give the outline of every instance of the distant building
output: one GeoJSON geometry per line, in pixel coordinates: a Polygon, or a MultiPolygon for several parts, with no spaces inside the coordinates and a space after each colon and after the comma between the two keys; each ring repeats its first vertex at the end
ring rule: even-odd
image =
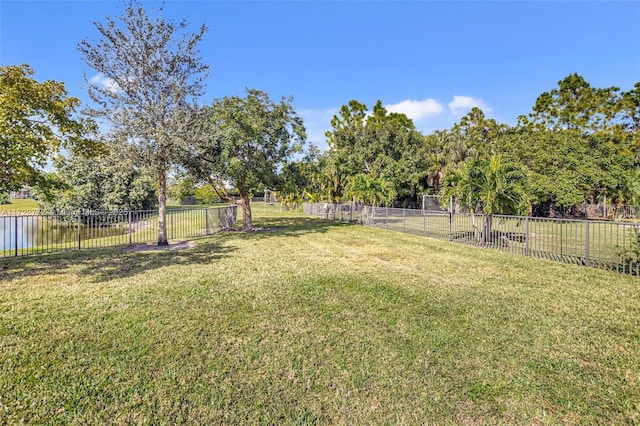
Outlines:
{"type": "Polygon", "coordinates": [[[10,192],[9,197],[11,199],[28,199],[32,197],[32,188],[28,186],[24,186],[20,191],[14,191],[10,192]]]}

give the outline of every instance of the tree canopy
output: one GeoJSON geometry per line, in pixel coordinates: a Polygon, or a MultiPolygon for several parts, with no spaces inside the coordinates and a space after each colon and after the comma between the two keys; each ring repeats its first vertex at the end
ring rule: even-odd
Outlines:
{"type": "Polygon", "coordinates": [[[41,209],[48,212],[121,210],[148,210],[157,206],[157,193],[153,170],[140,161],[140,153],[138,147],[112,142],[107,144],[109,154],[90,158],[74,155],[58,158],[55,162],[58,188],[40,194],[41,209]]]}
{"type": "MultiPolygon", "coordinates": [[[[323,192],[328,200],[335,201],[347,196],[345,189],[349,182],[360,182],[363,175],[371,179],[381,179],[392,184],[396,195],[393,203],[397,205],[418,204],[420,193],[436,193],[452,195],[450,184],[466,175],[468,182],[474,188],[466,194],[474,197],[465,201],[463,194],[457,194],[461,202],[494,211],[487,192],[479,205],[481,189],[471,177],[478,174],[486,179],[487,188],[493,187],[495,196],[499,195],[498,181],[489,178],[501,176],[492,172],[490,165],[517,169],[518,178],[517,193],[530,204],[526,210],[538,215],[546,215],[557,211],[568,212],[572,206],[585,202],[612,200],[618,205],[636,199],[640,164],[640,82],[627,92],[615,87],[594,88],[580,74],[571,74],[558,82],[558,86],[537,97],[530,114],[520,116],[517,126],[509,126],[487,117],[480,108],[474,107],[451,128],[424,135],[417,131],[409,119],[401,114],[389,114],[379,101],[370,112],[362,102],[354,100],[343,106],[331,122],[332,129],[327,134],[328,151],[319,159],[319,181],[325,182],[323,192]]],[[[495,211],[517,211],[501,208],[495,211]]]]}
{"type": "Polygon", "coordinates": [[[80,102],[77,98],[68,96],[64,83],[53,81],[38,82],[33,78],[34,72],[28,65],[0,67],[0,192],[18,190],[22,185],[40,186],[45,185],[48,181],[45,169],[48,161],[58,154],[61,148],[76,154],[92,155],[100,150],[100,144],[90,137],[95,129],[94,123],[86,118],[76,117],[80,102]]]}
{"type": "Polygon", "coordinates": [[[253,225],[250,205],[251,189],[261,185],[269,186],[276,181],[278,171],[285,161],[301,149],[306,136],[302,120],[296,113],[292,105],[292,98],[283,98],[278,102],[272,101],[266,92],[247,88],[245,97],[234,96],[217,99],[211,106],[205,107],[200,115],[205,122],[200,131],[200,136],[192,139],[193,144],[183,158],[183,165],[195,176],[210,183],[222,200],[236,202],[243,207],[243,225],[245,229],[251,229],[253,225]],[[240,194],[240,200],[231,199],[226,185],[234,186],[240,194]]]}
{"type": "Polygon", "coordinates": [[[393,187],[393,191],[399,198],[415,198],[424,187],[428,175],[427,160],[424,156],[424,138],[415,128],[414,124],[405,114],[389,113],[379,100],[369,114],[367,106],[353,99],[341,108],[339,115],[334,116],[331,122],[332,130],[326,133],[329,150],[329,156],[326,167],[333,170],[335,187],[333,196],[337,200],[346,195],[344,189],[350,177],[364,175],[372,179],[386,182],[393,187]]]}
{"type": "Polygon", "coordinates": [[[158,245],[168,245],[166,230],[167,175],[170,166],[175,162],[190,126],[189,103],[203,92],[208,66],[202,62],[197,47],[207,29],[204,25],[195,33],[184,32],[187,26],[185,21],[175,22],[162,17],[162,5],[156,15],[150,14],[137,2],[130,0],[123,15],[116,18],[106,17],[104,23],[97,22],[96,27],[101,37],[98,41],[82,40],[78,47],[88,65],[99,73],[100,79],[87,81],[89,96],[94,103],[86,112],[97,118],[106,119],[113,132],[121,136],[117,139],[140,147],[147,163],[154,167],[158,189],[159,220],[158,235],[158,245]]]}

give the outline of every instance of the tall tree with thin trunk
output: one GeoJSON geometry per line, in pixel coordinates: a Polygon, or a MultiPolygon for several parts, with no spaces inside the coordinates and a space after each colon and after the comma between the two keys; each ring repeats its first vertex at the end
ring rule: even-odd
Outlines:
{"type": "Polygon", "coordinates": [[[126,137],[126,141],[142,147],[147,161],[154,166],[158,185],[159,224],[158,231],[158,245],[167,245],[166,220],[167,174],[184,139],[185,133],[190,126],[187,112],[189,103],[203,92],[208,66],[202,62],[197,46],[207,29],[203,24],[197,33],[186,33],[187,24],[184,20],[177,23],[162,17],[162,6],[151,15],[136,1],[125,2],[125,14],[116,18],[106,17],[105,23],[95,22],[96,27],[101,37],[98,41],[82,40],[78,47],[88,65],[98,72],[97,76],[87,80],[89,96],[96,104],[87,111],[94,117],[106,119],[112,130],[126,137]]]}

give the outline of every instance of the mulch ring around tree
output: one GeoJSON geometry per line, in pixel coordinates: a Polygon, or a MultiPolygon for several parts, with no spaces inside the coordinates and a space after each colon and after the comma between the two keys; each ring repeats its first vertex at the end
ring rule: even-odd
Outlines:
{"type": "Polygon", "coordinates": [[[132,245],[125,247],[123,251],[132,252],[162,251],[170,251],[190,249],[196,247],[197,243],[193,241],[177,241],[169,244],[165,246],[158,246],[157,243],[147,243],[132,245]]]}
{"type": "MultiPolygon", "coordinates": [[[[176,241],[164,246],[158,246],[157,243],[146,243],[131,245],[124,248],[124,251],[131,252],[170,251],[184,250],[193,248],[197,246],[197,242],[193,241],[176,241]]],[[[269,227],[254,227],[248,230],[239,227],[235,227],[221,232],[247,232],[251,233],[268,232],[275,230],[269,227]]]]}
{"type": "Polygon", "coordinates": [[[221,232],[245,232],[249,233],[260,232],[267,232],[275,230],[273,229],[275,228],[267,227],[253,227],[249,229],[245,229],[241,227],[232,227],[234,228],[227,229],[221,232]]]}

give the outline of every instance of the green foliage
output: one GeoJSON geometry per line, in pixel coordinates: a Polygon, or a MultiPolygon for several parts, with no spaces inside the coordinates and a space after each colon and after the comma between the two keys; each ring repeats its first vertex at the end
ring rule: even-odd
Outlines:
{"type": "Polygon", "coordinates": [[[108,155],[99,157],[87,158],[80,156],[61,157],[55,162],[57,179],[59,188],[41,193],[41,210],[55,212],[85,210],[146,210],[155,208],[157,201],[157,195],[154,175],[150,168],[139,165],[139,152],[135,147],[119,144],[109,144],[110,150],[108,155]]]}
{"type": "Polygon", "coordinates": [[[528,205],[526,196],[523,186],[525,175],[524,171],[515,164],[506,161],[499,155],[494,155],[490,157],[484,157],[465,163],[461,168],[449,170],[444,178],[444,185],[441,192],[441,197],[444,203],[448,203],[450,197],[454,197],[457,202],[473,211],[481,211],[488,215],[521,213],[525,211],[528,205]]]}
{"type": "Polygon", "coordinates": [[[10,202],[8,193],[4,192],[0,192],[0,204],[9,204],[10,202]]]}
{"type": "Polygon", "coordinates": [[[293,161],[288,161],[283,164],[271,189],[275,189],[278,193],[280,199],[286,199],[288,204],[295,204],[300,202],[305,198],[309,198],[310,194],[314,194],[318,196],[320,200],[327,199],[327,187],[331,186],[330,180],[326,180],[323,172],[324,156],[315,145],[311,143],[301,159],[293,161]]]}
{"type": "Polygon", "coordinates": [[[180,203],[189,199],[195,197],[196,191],[196,183],[194,179],[188,176],[179,176],[177,181],[168,187],[168,194],[170,198],[180,203]]]}
{"type": "Polygon", "coordinates": [[[528,119],[521,115],[521,124],[535,126],[539,126],[554,130],[570,129],[579,131],[584,134],[597,133],[631,133],[640,129],[640,82],[635,84],[634,89],[624,92],[617,87],[599,88],[593,87],[579,74],[573,73],[558,82],[558,87],[542,94],[538,97],[528,119]]]}
{"type": "Polygon", "coordinates": [[[587,201],[597,201],[604,195],[612,196],[617,193],[626,191],[625,187],[629,181],[630,175],[635,169],[634,155],[628,144],[628,138],[622,138],[614,134],[601,133],[586,135],[576,130],[560,130],[554,131],[543,129],[534,132],[522,127],[502,135],[497,142],[500,152],[511,161],[520,164],[528,170],[526,190],[533,204],[539,206],[555,206],[566,208],[587,201]]]}
{"type": "Polygon", "coordinates": [[[344,191],[345,195],[355,201],[363,202],[367,205],[376,206],[381,203],[387,205],[395,199],[396,194],[392,183],[381,178],[372,178],[363,173],[350,177],[345,186],[344,191]]]}
{"type": "Polygon", "coordinates": [[[640,131],[640,82],[636,82],[633,89],[626,92],[622,92],[619,104],[622,124],[624,129],[629,132],[636,132],[640,131]]]}
{"type": "Polygon", "coordinates": [[[74,117],[81,101],[74,97],[69,97],[63,83],[50,80],[40,83],[32,78],[34,72],[28,65],[0,67],[0,192],[6,192],[18,189],[25,185],[35,186],[44,185],[47,181],[44,170],[48,160],[62,148],[77,154],[93,154],[100,150],[100,145],[86,137],[96,129],[93,121],[74,117]]]}
{"type": "Polygon", "coordinates": [[[251,189],[264,185],[270,186],[276,182],[278,169],[295,153],[300,151],[306,135],[302,120],[296,113],[292,105],[292,98],[283,98],[278,102],[272,101],[266,92],[247,88],[245,97],[232,96],[218,99],[209,107],[204,108],[200,116],[205,120],[199,134],[192,138],[193,145],[183,158],[183,166],[199,180],[210,183],[224,201],[231,201],[227,185],[235,187],[239,193],[244,216],[243,226],[249,230],[252,226],[249,201],[251,189]]]}
{"type": "Polygon", "coordinates": [[[495,154],[495,146],[497,138],[509,127],[503,124],[499,124],[493,119],[487,119],[483,111],[477,107],[473,107],[460,121],[453,126],[452,133],[457,136],[451,141],[455,144],[445,146],[449,151],[450,156],[454,159],[456,154],[460,151],[471,150],[483,155],[490,155],[495,154]]]}
{"type": "Polygon", "coordinates": [[[354,100],[341,107],[339,115],[334,116],[331,123],[333,130],[326,133],[329,148],[328,157],[325,163],[325,173],[332,177],[333,187],[330,194],[333,201],[345,195],[344,190],[350,178],[359,175],[365,175],[372,179],[380,179],[391,184],[397,197],[414,199],[424,186],[428,176],[427,158],[424,154],[424,138],[415,128],[411,120],[403,114],[389,113],[379,100],[373,107],[373,111],[369,114],[366,105],[354,100]]]}
{"type": "Polygon", "coordinates": [[[222,202],[220,198],[211,186],[207,184],[201,186],[196,187],[194,194],[198,202],[204,204],[208,205],[222,202]]]}
{"type": "MultiPolygon", "coordinates": [[[[354,100],[343,106],[331,122],[332,130],[326,134],[329,147],[327,154],[318,160],[318,173],[322,194],[314,198],[336,201],[347,195],[344,189],[354,176],[363,175],[393,183],[397,201],[415,200],[419,193],[438,193],[443,186],[449,185],[491,158],[502,158],[505,164],[517,165],[521,176],[518,180],[519,203],[504,210],[525,212],[531,208],[538,214],[547,214],[549,207],[567,208],[585,202],[597,202],[606,198],[619,206],[637,200],[634,174],[640,165],[640,82],[626,93],[615,87],[601,89],[593,87],[577,74],[572,74],[559,82],[559,87],[543,94],[538,98],[530,115],[520,117],[519,125],[513,128],[486,117],[482,110],[474,108],[449,130],[440,131],[424,136],[415,131],[410,120],[399,114],[388,114],[379,101],[370,113],[364,104],[354,100]]],[[[483,204],[489,206],[493,203],[485,192],[482,203],[479,196],[471,196],[479,188],[470,180],[471,189],[465,192],[466,202],[476,208],[483,204]]],[[[444,188],[443,192],[451,192],[452,188],[444,188]]],[[[488,186],[498,182],[486,181],[488,186]]]]}
{"type": "Polygon", "coordinates": [[[105,22],[94,23],[101,37],[96,43],[84,38],[78,47],[87,65],[99,73],[103,81],[87,81],[89,98],[95,103],[87,110],[92,116],[107,120],[113,132],[121,136],[122,143],[136,143],[141,149],[142,156],[149,167],[153,167],[158,191],[159,216],[158,245],[167,245],[166,221],[167,175],[170,166],[175,163],[191,128],[194,124],[189,105],[193,98],[202,94],[208,66],[202,62],[198,47],[207,29],[203,24],[196,33],[190,34],[184,32],[187,26],[186,21],[175,22],[162,17],[163,6],[154,14],[148,14],[140,4],[133,0],[125,3],[124,14],[116,18],[106,17],[105,22]]]}

